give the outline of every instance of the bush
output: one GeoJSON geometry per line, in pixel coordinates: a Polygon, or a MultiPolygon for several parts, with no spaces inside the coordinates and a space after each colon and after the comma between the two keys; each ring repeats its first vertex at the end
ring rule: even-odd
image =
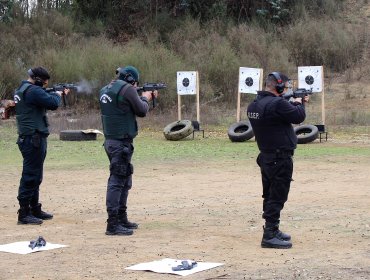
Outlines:
{"type": "Polygon", "coordinates": [[[309,20],[305,21],[301,21],[296,24],[291,26],[287,31],[282,34],[282,38],[285,38],[287,48],[297,66],[310,65],[324,65],[334,71],[343,71],[355,63],[360,59],[362,51],[359,37],[355,35],[357,33],[336,22],[325,20],[320,20],[312,21],[309,20]]]}

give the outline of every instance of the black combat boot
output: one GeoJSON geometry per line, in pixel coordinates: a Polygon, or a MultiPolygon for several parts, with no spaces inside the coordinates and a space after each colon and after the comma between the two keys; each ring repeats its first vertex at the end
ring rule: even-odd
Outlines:
{"type": "Polygon", "coordinates": [[[38,218],[34,216],[30,213],[30,207],[28,206],[20,206],[20,208],[18,211],[18,223],[16,224],[29,224],[38,225],[43,223],[43,220],[38,218]]]}
{"type": "Polygon", "coordinates": [[[108,235],[131,235],[133,234],[133,230],[122,226],[118,222],[117,216],[109,216],[108,220],[107,221],[107,228],[105,234],[108,235]]]}
{"type": "Polygon", "coordinates": [[[291,236],[290,235],[279,230],[279,226],[277,229],[277,233],[276,234],[277,238],[278,238],[285,241],[289,241],[291,240],[291,236]]]}
{"type": "Polygon", "coordinates": [[[288,249],[292,247],[292,243],[289,241],[280,239],[278,234],[279,232],[278,228],[276,226],[272,227],[264,227],[264,231],[262,240],[261,245],[262,248],[269,248],[284,249],[288,249]]]}
{"type": "Polygon", "coordinates": [[[49,220],[53,218],[53,215],[49,213],[45,212],[41,209],[42,205],[42,204],[39,203],[35,206],[31,206],[31,214],[35,217],[44,220],[49,220]]]}
{"type": "Polygon", "coordinates": [[[138,228],[138,224],[134,222],[130,222],[128,219],[127,215],[127,211],[125,210],[119,210],[118,215],[118,223],[124,227],[130,229],[136,229],[138,228]]]}

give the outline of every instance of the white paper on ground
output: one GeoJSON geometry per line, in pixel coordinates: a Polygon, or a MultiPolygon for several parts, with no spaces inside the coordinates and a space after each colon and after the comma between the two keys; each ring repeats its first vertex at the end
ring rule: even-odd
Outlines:
{"type": "Polygon", "coordinates": [[[177,267],[175,266],[181,265],[182,260],[166,258],[161,260],[143,263],[124,268],[130,270],[141,270],[152,271],[158,273],[177,274],[175,275],[186,276],[198,272],[206,270],[219,266],[224,265],[222,263],[197,262],[197,265],[190,270],[174,271],[173,272],[172,267],[177,267]]]}
{"type": "Polygon", "coordinates": [[[0,252],[5,252],[21,254],[27,254],[42,251],[50,250],[65,247],[67,247],[67,245],[55,244],[47,242],[45,246],[39,247],[35,247],[33,250],[29,247],[30,241],[19,241],[21,242],[17,242],[1,245],[0,246],[0,252]]]}

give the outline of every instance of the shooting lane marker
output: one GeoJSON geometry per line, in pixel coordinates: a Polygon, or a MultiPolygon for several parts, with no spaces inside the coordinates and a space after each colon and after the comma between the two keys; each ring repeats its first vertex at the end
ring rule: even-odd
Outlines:
{"type": "Polygon", "coordinates": [[[321,99],[322,103],[322,124],[325,125],[325,108],[324,89],[324,85],[323,66],[300,66],[302,67],[298,67],[298,88],[304,88],[308,90],[312,90],[312,92],[318,93],[322,93],[321,99]]]}
{"type": "Polygon", "coordinates": [[[196,95],[197,107],[197,118],[198,124],[200,121],[200,111],[199,90],[199,75],[197,71],[178,71],[177,74],[177,83],[178,105],[178,119],[180,122],[181,118],[181,95],[196,95]]]}
{"type": "Polygon", "coordinates": [[[237,99],[237,122],[241,121],[240,120],[241,110],[240,111],[241,103],[240,105],[241,99],[241,93],[246,93],[257,94],[257,90],[258,91],[262,89],[263,78],[262,80],[263,74],[263,69],[255,68],[240,67],[239,70],[238,96],[237,99]]]}
{"type": "Polygon", "coordinates": [[[36,247],[33,249],[29,248],[30,241],[19,241],[21,242],[17,242],[6,244],[0,245],[0,252],[6,252],[10,253],[23,254],[21,255],[37,252],[55,249],[59,248],[68,247],[68,245],[54,244],[55,243],[46,242],[46,245],[41,247],[36,247]]]}

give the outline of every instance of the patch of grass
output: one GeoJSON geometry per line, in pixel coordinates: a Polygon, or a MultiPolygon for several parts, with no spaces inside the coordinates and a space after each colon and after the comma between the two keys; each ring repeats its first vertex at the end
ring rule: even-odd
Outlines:
{"type": "MultiPolygon", "coordinates": [[[[251,140],[240,143],[234,143],[229,140],[227,136],[227,129],[224,127],[215,127],[206,131],[206,138],[202,138],[200,134],[196,134],[196,138],[193,141],[191,136],[180,141],[167,141],[159,130],[152,131],[147,129],[140,132],[138,137],[135,140],[135,152],[133,160],[135,164],[171,162],[176,163],[184,161],[188,162],[195,161],[213,162],[222,161],[237,161],[254,160],[259,152],[255,141],[251,140]]],[[[60,141],[57,134],[51,134],[48,139],[48,152],[45,164],[47,168],[56,168],[66,170],[71,168],[84,170],[85,169],[104,168],[108,167],[108,159],[102,146],[104,138],[99,135],[97,141],[60,141]]],[[[329,159],[340,160],[344,157],[349,158],[369,158],[370,152],[368,145],[360,145],[344,143],[315,142],[303,145],[298,145],[295,155],[295,159],[314,160],[329,159]]],[[[1,162],[0,171],[4,171],[9,167],[21,167],[22,163],[22,158],[16,143],[16,130],[14,125],[0,125],[0,154],[1,162]]],[[[360,129],[360,132],[365,132],[369,130],[360,129]]]]}

